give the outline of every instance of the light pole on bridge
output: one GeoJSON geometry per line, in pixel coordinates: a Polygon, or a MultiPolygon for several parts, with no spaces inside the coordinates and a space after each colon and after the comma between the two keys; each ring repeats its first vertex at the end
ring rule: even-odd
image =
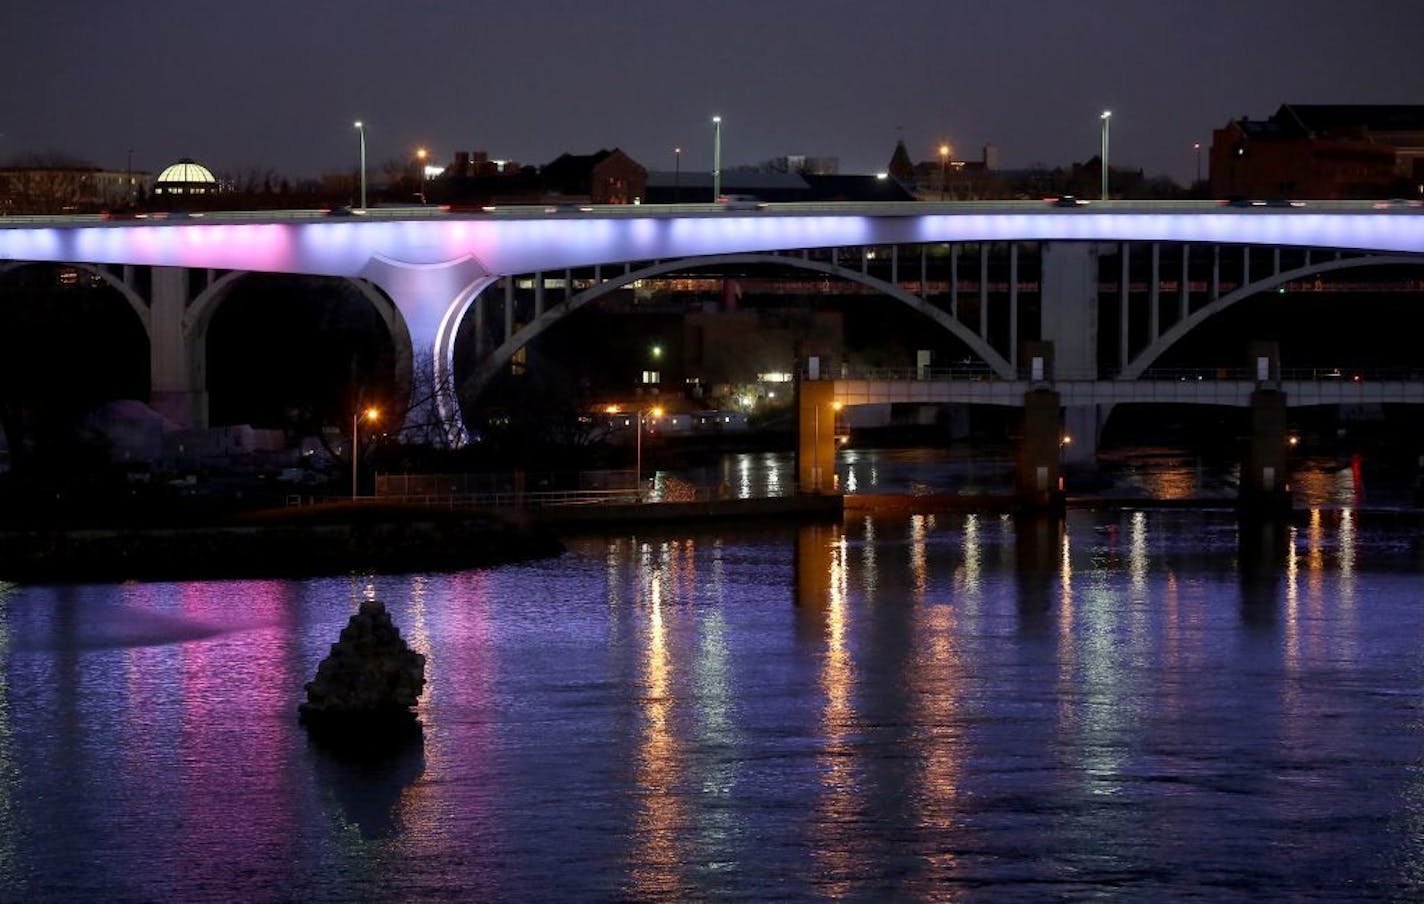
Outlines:
{"type": "Polygon", "coordinates": [[[721,115],[716,115],[711,118],[714,125],[714,150],[713,173],[713,203],[717,203],[721,196],[721,115]]]}
{"type": "Polygon", "coordinates": [[[948,143],[942,143],[939,148],[939,152],[941,163],[941,201],[945,200],[946,196],[947,182],[947,169],[951,150],[948,143]]]}
{"type": "Polygon", "coordinates": [[[356,120],[353,125],[359,133],[360,187],[360,207],[363,211],[367,206],[366,159],[366,147],[363,120],[356,120]]]}
{"type": "Polygon", "coordinates": [[[1107,200],[1109,195],[1109,126],[1112,113],[1105,109],[1100,115],[1101,125],[1101,151],[1100,155],[1101,169],[1101,200],[1107,200]]]}

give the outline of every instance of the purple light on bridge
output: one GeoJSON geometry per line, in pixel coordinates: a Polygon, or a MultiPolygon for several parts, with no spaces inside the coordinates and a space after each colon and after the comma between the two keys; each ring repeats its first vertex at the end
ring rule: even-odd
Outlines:
{"type": "Polygon", "coordinates": [[[522,218],[380,220],[213,223],[139,223],[98,226],[13,226],[0,222],[0,260],[133,264],[356,276],[375,258],[414,266],[475,259],[488,274],[509,274],[629,261],[844,246],[983,241],[1142,241],[1279,245],[1407,253],[1424,252],[1424,216],[1369,213],[1259,213],[1251,211],[1101,213],[1076,210],[1031,213],[1011,210],[958,213],[861,215],[763,213],[754,215],[522,218]]]}

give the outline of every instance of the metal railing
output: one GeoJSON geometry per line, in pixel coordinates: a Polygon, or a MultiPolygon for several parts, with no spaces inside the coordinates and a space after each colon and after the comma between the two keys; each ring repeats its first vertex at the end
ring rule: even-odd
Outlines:
{"type": "Polygon", "coordinates": [[[781,485],[776,492],[767,492],[755,495],[739,494],[724,486],[699,486],[680,483],[672,488],[647,487],[640,491],[634,487],[601,490],[545,491],[524,492],[508,491],[469,493],[388,494],[355,497],[341,496],[323,497],[292,494],[286,497],[286,504],[291,507],[334,502],[369,506],[390,504],[449,509],[484,508],[506,508],[533,509],[576,506],[657,504],[662,503],[691,503],[754,498],[778,498],[797,495],[794,484],[781,485]]]}
{"type": "MultiPolygon", "coordinates": [[[[982,381],[1001,379],[987,365],[967,363],[945,367],[846,367],[832,372],[822,369],[820,380],[901,381],[963,380],[982,381]]],[[[1349,382],[1424,381],[1424,368],[1387,368],[1313,367],[1309,368],[1283,368],[1270,380],[1309,382],[1345,381],[1349,382]]],[[[1256,381],[1255,368],[1243,367],[1150,368],[1136,379],[1142,381],[1256,381]]],[[[1093,380],[1112,381],[1112,376],[1075,376],[1058,372],[1047,382],[1093,380]]],[[[1011,378],[1010,383],[1029,379],[1022,375],[1011,378]]]]}
{"type": "MultiPolygon", "coordinates": [[[[1424,208],[1408,206],[1393,207],[1378,201],[1306,199],[1301,207],[1258,206],[1235,207],[1218,200],[1091,200],[1079,207],[1057,208],[1041,199],[1017,200],[862,202],[771,202],[756,210],[726,210],[714,203],[610,205],[581,205],[577,211],[563,210],[544,202],[498,205],[468,210],[448,210],[436,205],[371,206],[342,221],[472,217],[521,218],[627,218],[681,216],[754,216],[811,214],[861,216],[906,216],[1041,212],[1072,216],[1088,213],[1113,214],[1150,213],[1221,213],[1235,216],[1298,215],[1324,212],[1424,216],[1424,208]]],[[[167,218],[162,211],[135,218],[106,219],[102,214],[37,215],[21,214],[0,216],[0,226],[15,227],[30,225],[71,226],[102,225],[121,226],[198,225],[207,220],[220,223],[250,221],[283,222],[319,220],[327,217],[324,209],[294,210],[234,210],[189,212],[190,219],[167,218]]]]}

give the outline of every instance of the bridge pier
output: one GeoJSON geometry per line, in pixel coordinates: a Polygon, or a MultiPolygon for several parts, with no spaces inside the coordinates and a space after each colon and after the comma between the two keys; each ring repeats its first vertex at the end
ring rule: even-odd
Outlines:
{"type": "Polygon", "coordinates": [[[206,348],[202,341],[190,342],[185,323],[190,291],[188,269],[175,267],[151,267],[148,327],[150,351],[150,406],[170,421],[189,428],[206,428],[209,423],[208,394],[206,388],[206,348]]]}
{"type": "Polygon", "coordinates": [[[798,493],[805,494],[834,493],[839,491],[835,469],[836,446],[835,421],[837,407],[835,403],[835,384],[833,380],[802,379],[798,374],[797,390],[797,428],[796,469],[798,493]]]}
{"type": "Polygon", "coordinates": [[[362,271],[361,276],[382,289],[391,300],[399,316],[390,320],[397,361],[397,380],[412,397],[402,428],[427,432],[436,425],[446,441],[459,445],[465,430],[453,374],[455,338],[461,318],[483,290],[499,279],[486,274],[471,257],[437,265],[413,265],[375,257],[362,271]]]}
{"type": "Polygon", "coordinates": [[[1251,434],[1242,467],[1237,501],[1244,516],[1278,518],[1288,514],[1292,505],[1288,480],[1287,396],[1279,387],[1279,351],[1275,343],[1252,343],[1251,354],[1258,387],[1250,396],[1251,434]]]}
{"type": "MultiPolygon", "coordinates": [[[[1042,344],[1050,348],[1054,376],[1061,379],[1093,379],[1097,377],[1099,249],[1095,242],[1046,242],[1042,247],[1041,281],[1042,301],[1041,328],[1042,344]]],[[[1064,461],[1077,465],[1095,464],[1101,426],[1107,415],[1096,405],[1068,405],[1064,411],[1064,431],[1069,439],[1062,451],[1064,461]]]]}
{"type": "Polygon", "coordinates": [[[1065,504],[1061,472],[1061,448],[1060,393],[1046,388],[1032,389],[1024,395],[1023,429],[1019,447],[1016,471],[1015,496],[1021,510],[1046,511],[1057,510],[1065,504]]]}
{"type": "Polygon", "coordinates": [[[1290,487],[1288,482],[1286,394],[1278,389],[1262,388],[1253,392],[1251,398],[1251,434],[1239,484],[1238,499],[1243,513],[1254,516],[1278,517],[1288,513],[1291,507],[1290,487]]]}

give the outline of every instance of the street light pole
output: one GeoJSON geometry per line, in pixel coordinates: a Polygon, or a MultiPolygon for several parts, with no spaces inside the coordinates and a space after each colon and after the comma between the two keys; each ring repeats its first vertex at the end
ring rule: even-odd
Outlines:
{"type": "Polygon", "coordinates": [[[379,416],[379,410],[373,407],[369,407],[363,410],[359,409],[353,413],[352,430],[352,444],[351,453],[352,461],[351,496],[354,501],[357,497],[359,449],[359,420],[363,415],[368,420],[374,422],[379,416]]]}
{"type": "Polygon", "coordinates": [[[1101,152],[1100,156],[1101,168],[1101,200],[1107,200],[1109,196],[1109,127],[1111,115],[1111,111],[1105,110],[1099,115],[1102,124],[1101,135],[1101,152]]]}
{"type": "Polygon", "coordinates": [[[417,161],[419,172],[419,198],[422,205],[426,204],[426,194],[425,189],[427,152],[425,148],[419,148],[416,152],[417,161]]]}
{"type": "Polygon", "coordinates": [[[721,118],[719,114],[711,119],[714,125],[714,151],[713,174],[713,203],[717,202],[721,196],[721,118]]]}
{"type": "Polygon", "coordinates": [[[941,201],[945,200],[946,196],[947,182],[947,168],[950,152],[950,146],[946,143],[942,143],[939,148],[939,152],[941,160],[941,201]]]}
{"type": "Polygon", "coordinates": [[[681,148],[676,146],[674,150],[675,158],[675,176],[673,202],[677,204],[680,200],[680,164],[681,148]]]}
{"type": "Polygon", "coordinates": [[[354,127],[358,130],[360,146],[360,207],[364,210],[367,206],[366,163],[366,146],[363,120],[354,121],[354,127]]]}
{"type": "Polygon", "coordinates": [[[1196,172],[1196,176],[1194,184],[1194,189],[1199,186],[1202,180],[1202,170],[1201,147],[1200,142],[1194,142],[1193,147],[1195,152],[1196,172]]]}
{"type": "MultiPolygon", "coordinates": [[[[644,495],[641,480],[641,475],[643,420],[644,412],[640,405],[636,412],[636,434],[635,483],[638,502],[644,501],[644,495]]],[[[660,407],[654,407],[647,412],[656,420],[662,416],[664,410],[660,407]]]]}

